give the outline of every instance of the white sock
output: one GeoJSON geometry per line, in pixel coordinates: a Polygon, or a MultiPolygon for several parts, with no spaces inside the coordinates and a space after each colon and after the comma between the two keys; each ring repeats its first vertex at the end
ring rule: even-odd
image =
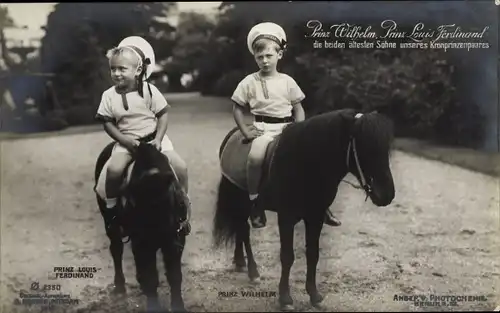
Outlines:
{"type": "Polygon", "coordinates": [[[117,203],[117,198],[109,198],[111,199],[107,199],[105,200],[106,204],[106,207],[109,209],[115,207],[117,203]]]}
{"type": "Polygon", "coordinates": [[[258,196],[258,194],[251,194],[250,193],[249,198],[251,201],[257,198],[258,196]]]}

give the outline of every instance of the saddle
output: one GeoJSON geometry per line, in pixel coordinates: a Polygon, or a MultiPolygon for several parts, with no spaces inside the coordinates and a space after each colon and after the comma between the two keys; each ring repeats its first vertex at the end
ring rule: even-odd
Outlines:
{"type": "MultiPolygon", "coordinates": [[[[225,138],[221,146],[220,161],[221,172],[227,179],[240,188],[247,191],[247,161],[251,146],[251,142],[246,142],[245,138],[239,129],[235,128],[225,138]]],[[[272,164],[273,155],[279,141],[280,136],[278,135],[267,147],[264,161],[261,170],[262,172],[260,186],[264,185],[267,181],[272,164]]]]}

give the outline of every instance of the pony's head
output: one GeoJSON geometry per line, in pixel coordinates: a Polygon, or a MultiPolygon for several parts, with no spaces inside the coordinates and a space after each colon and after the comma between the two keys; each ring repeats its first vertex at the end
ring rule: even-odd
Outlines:
{"type": "Polygon", "coordinates": [[[386,206],[390,204],[395,196],[395,189],[392,175],[390,167],[390,154],[393,138],[393,125],[391,120],[376,112],[372,112],[367,114],[356,114],[353,121],[350,132],[350,137],[346,159],[349,172],[356,176],[367,195],[376,206],[386,206]]]}
{"type": "Polygon", "coordinates": [[[178,227],[181,220],[185,219],[187,209],[182,196],[182,190],[175,174],[170,165],[167,157],[152,145],[146,143],[142,143],[138,146],[135,156],[135,162],[128,190],[128,197],[132,205],[132,216],[141,222],[141,224],[147,223],[148,225],[161,227],[168,231],[172,231],[178,227]]]}

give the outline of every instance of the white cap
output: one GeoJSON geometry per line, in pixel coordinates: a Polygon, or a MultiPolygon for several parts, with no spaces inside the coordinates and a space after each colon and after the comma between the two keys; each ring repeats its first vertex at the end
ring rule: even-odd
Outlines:
{"type": "Polygon", "coordinates": [[[146,80],[152,73],[155,66],[155,56],[154,51],[152,47],[146,40],[141,37],[137,36],[131,36],[122,40],[118,46],[119,47],[130,47],[132,51],[136,52],[141,62],[142,66],[142,60],[149,60],[149,64],[147,66],[145,75],[143,80],[146,80]],[[136,49],[131,48],[135,47],[136,49]],[[139,51],[135,50],[138,49],[139,51]]]}
{"type": "Polygon", "coordinates": [[[247,42],[248,48],[251,54],[253,54],[253,50],[252,47],[255,41],[263,37],[277,41],[277,43],[284,47],[286,40],[286,34],[282,27],[274,23],[270,22],[264,22],[254,26],[249,32],[247,38],[247,42]]]}

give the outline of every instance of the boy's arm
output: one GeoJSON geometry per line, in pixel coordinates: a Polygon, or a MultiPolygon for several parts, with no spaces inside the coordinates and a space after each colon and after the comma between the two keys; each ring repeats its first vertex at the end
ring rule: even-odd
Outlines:
{"type": "Polygon", "coordinates": [[[167,131],[168,127],[168,110],[170,106],[165,98],[162,93],[158,90],[156,86],[150,84],[152,95],[151,102],[152,100],[152,109],[157,119],[156,134],[155,139],[157,142],[161,142],[167,131]]]}
{"type": "Polygon", "coordinates": [[[304,120],[305,118],[305,112],[301,103],[302,102],[300,102],[293,105],[293,114],[295,122],[299,122],[304,120]]]}
{"type": "Polygon", "coordinates": [[[305,112],[302,105],[302,101],[305,99],[305,95],[294,79],[290,77],[289,94],[292,107],[293,115],[296,123],[304,120],[305,118],[305,112]]]}
{"type": "Polygon", "coordinates": [[[164,111],[158,118],[157,125],[157,131],[155,139],[156,140],[160,142],[163,140],[164,135],[165,135],[168,128],[168,112],[164,111]]]}
{"type": "Polygon", "coordinates": [[[240,131],[241,131],[245,138],[249,138],[249,131],[247,125],[245,124],[243,107],[236,103],[233,106],[233,116],[236,123],[240,131]]]}
{"type": "Polygon", "coordinates": [[[244,110],[248,108],[249,99],[248,88],[248,82],[246,78],[238,84],[231,97],[231,99],[233,102],[233,116],[236,124],[239,129],[245,138],[248,139],[251,137],[251,132],[245,123],[244,118],[244,110]]]}

